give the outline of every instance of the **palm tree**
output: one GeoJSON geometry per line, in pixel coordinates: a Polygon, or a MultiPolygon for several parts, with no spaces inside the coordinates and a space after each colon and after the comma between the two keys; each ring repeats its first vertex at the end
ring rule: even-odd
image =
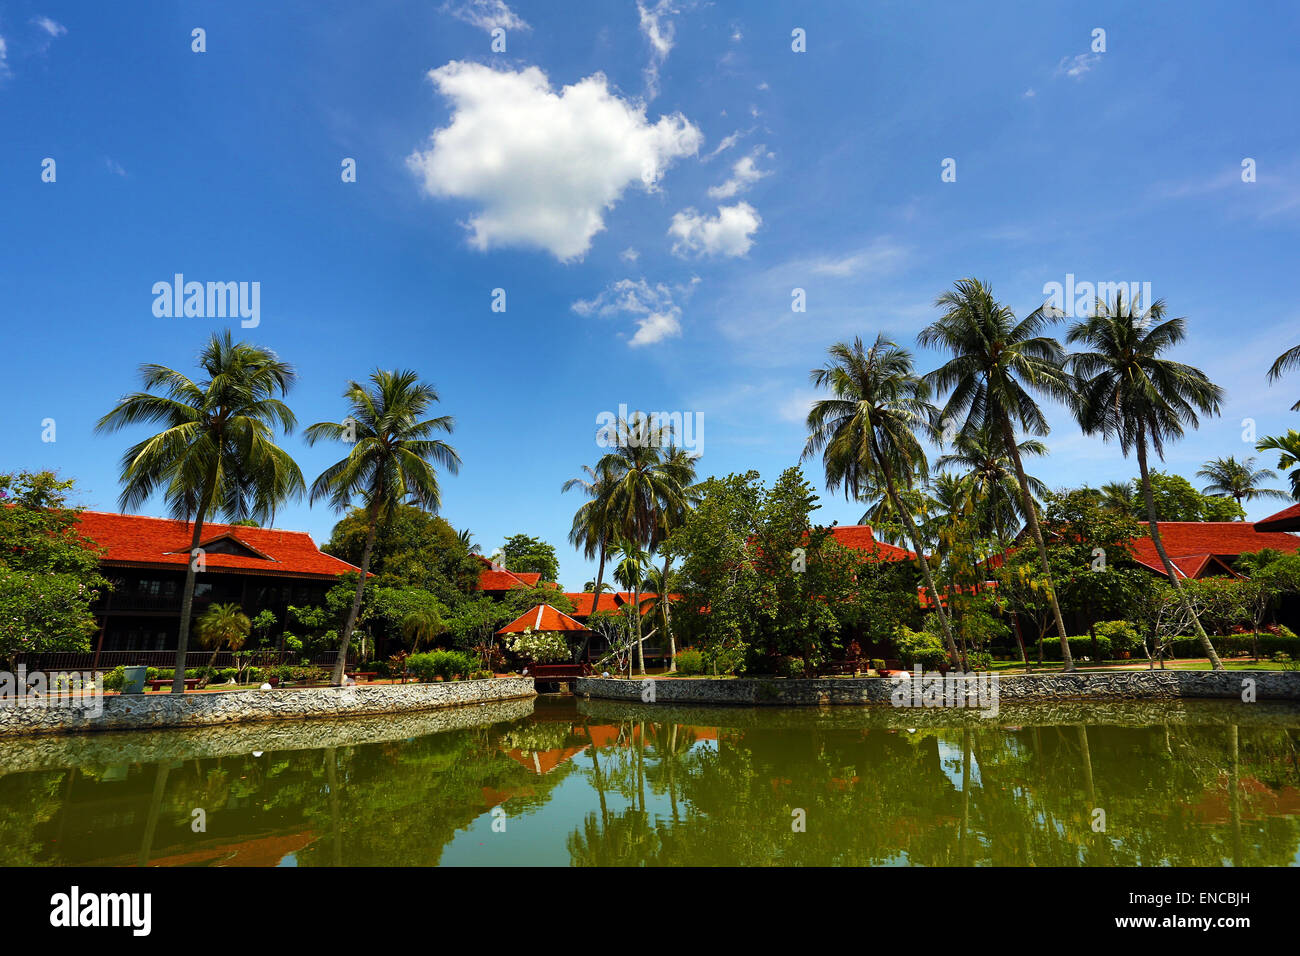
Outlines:
{"type": "Polygon", "coordinates": [[[1255,458],[1251,457],[1239,462],[1233,457],[1210,459],[1196,475],[1210,482],[1202,491],[1207,494],[1233,497],[1240,507],[1243,501],[1251,501],[1258,498],[1288,499],[1287,493],[1279,489],[1259,488],[1259,483],[1276,479],[1276,473],[1270,469],[1254,469],[1255,458]]]}
{"type": "MultiPolygon", "coordinates": [[[[1300,432],[1290,428],[1284,436],[1269,436],[1259,440],[1256,446],[1256,451],[1278,451],[1280,454],[1277,467],[1285,472],[1300,462],[1300,432]]],[[[1288,474],[1293,499],[1300,501],[1300,468],[1288,474]]]]}
{"type": "Polygon", "coordinates": [[[457,532],[457,538],[460,544],[465,550],[467,554],[474,555],[479,555],[483,552],[481,545],[473,541],[473,534],[471,530],[467,528],[457,532]]]}
{"type": "Polygon", "coordinates": [[[670,627],[671,609],[667,594],[672,555],[667,546],[667,541],[673,532],[684,525],[690,512],[700,502],[701,490],[695,483],[697,455],[675,447],[670,447],[665,462],[666,469],[677,476],[682,485],[681,495],[670,502],[666,502],[660,511],[658,525],[651,541],[651,547],[658,549],[664,558],[662,570],[651,570],[658,583],[654,587],[662,600],[656,604],[657,611],[662,617],[663,629],[669,640],[669,673],[675,673],[677,669],[675,637],[670,627]]]}
{"type": "Polygon", "coordinates": [[[1224,669],[1187,597],[1179,575],[1167,554],[1159,530],[1148,465],[1149,448],[1163,460],[1165,442],[1183,437],[1184,426],[1199,427],[1198,414],[1218,415],[1224,391],[1198,369],[1159,357],[1185,337],[1184,318],[1165,319],[1165,302],[1159,299],[1143,312],[1138,301],[1125,302],[1118,295],[1112,302],[1098,300],[1092,316],[1070,326],[1066,341],[1084,343],[1093,350],[1073,354],[1068,362],[1081,381],[1074,411],[1084,432],[1101,434],[1104,440],[1116,437],[1125,456],[1135,449],[1140,472],[1139,489],[1146,506],[1149,533],[1169,577],[1215,671],[1224,669]]]}
{"type": "Polygon", "coordinates": [[[868,482],[882,484],[910,539],[942,629],[949,656],[955,667],[959,659],[949,619],[938,596],[920,531],[899,492],[912,487],[916,478],[927,474],[928,462],[916,434],[932,433],[935,415],[924,381],[915,374],[911,354],[879,335],[869,350],[858,337],[851,344],[837,343],[828,350],[830,358],[826,365],[809,373],[814,386],[828,389],[834,397],[815,401],[807,417],[808,436],[801,459],[822,453],[827,489],[843,488],[846,497],[857,499],[868,482]]]}
{"type": "Polygon", "coordinates": [[[412,651],[418,651],[421,646],[431,642],[438,636],[446,632],[447,628],[436,608],[426,606],[413,610],[404,616],[401,625],[403,637],[412,642],[412,651]]]}
{"type": "Polygon", "coordinates": [[[1110,482],[1102,485],[1099,491],[1098,505],[1104,510],[1119,514],[1129,515],[1134,513],[1133,486],[1131,482],[1110,482]]]}
{"type": "Polygon", "coordinates": [[[351,442],[349,455],[325,469],[312,485],[310,500],[327,499],[336,510],[344,513],[359,496],[367,515],[368,531],[353,602],[342,634],[332,679],[335,686],[342,683],[351,636],[359,613],[374,542],[380,522],[387,519],[398,505],[412,503],[436,514],[442,502],[435,464],[457,473],[461,462],[454,448],[434,435],[453,431],[454,421],[450,416],[424,417],[439,397],[433,386],[420,381],[417,373],[411,370],[373,371],[367,386],[351,380],[343,394],[350,411],[344,423],[320,422],[309,427],[305,435],[310,446],[324,439],[351,442]]]}
{"type": "MultiPolygon", "coordinates": [[[[1002,547],[1008,544],[1017,529],[1014,525],[1027,519],[1016,481],[1014,463],[1005,450],[1000,433],[983,430],[976,432],[962,432],[955,435],[953,451],[940,457],[935,466],[939,469],[954,467],[969,481],[972,498],[982,509],[981,530],[996,539],[1002,547]]],[[[1022,457],[1048,455],[1047,445],[1037,439],[1024,439],[1016,446],[1022,457]]],[[[1035,476],[1026,476],[1034,499],[1043,497],[1048,491],[1047,486],[1035,476]]]]}
{"type": "MultiPolygon", "coordinates": [[[[660,425],[644,412],[634,412],[627,420],[620,419],[606,431],[616,447],[601,458],[594,470],[606,484],[601,495],[605,503],[601,511],[613,536],[646,548],[661,540],[666,526],[690,507],[690,489],[695,479],[693,457],[676,450],[671,425],[660,425]]],[[[640,670],[644,673],[644,649],[638,641],[637,647],[640,670]]]]}
{"type": "Polygon", "coordinates": [[[160,423],[164,430],[128,449],[122,457],[120,507],[123,512],[141,507],[156,492],[161,492],[175,519],[192,522],[190,553],[182,599],[172,693],[182,693],[197,571],[203,560],[201,548],[205,521],[223,515],[230,521],[250,519],[269,523],[281,503],[303,493],[303,475],[291,456],[272,441],[277,425],[288,435],[297,422],[290,408],[276,396],[285,396],[295,379],[295,371],[272,352],[244,342],[233,343],[229,331],[213,335],[196,359],[205,377],[196,383],[182,373],[161,365],[147,364],[139,369],[144,390],[125,396],[113,410],[97,421],[96,432],[112,432],[140,423],[160,423]]]}
{"type": "MultiPolygon", "coordinates": [[[[1268,371],[1267,378],[1270,383],[1280,378],[1282,374],[1290,369],[1300,365],[1300,344],[1282,353],[1274,362],[1268,371]]],[[[1293,411],[1300,411],[1300,400],[1289,409],[1293,411]]]]}
{"type": "Polygon", "coordinates": [[[201,644],[213,650],[206,669],[211,672],[218,654],[224,644],[234,653],[242,648],[251,628],[250,619],[244,614],[240,604],[232,603],[214,603],[199,618],[197,624],[197,636],[201,644]]]}
{"type": "MultiPolygon", "coordinates": [[[[630,606],[633,639],[637,647],[640,674],[645,675],[644,656],[642,646],[642,613],[640,594],[646,574],[648,559],[646,552],[638,542],[622,538],[614,545],[614,553],[617,559],[613,573],[616,581],[633,594],[633,601],[630,606]]],[[[629,651],[629,678],[631,666],[631,655],[629,651]]]]}
{"type": "MultiPolygon", "coordinates": [[[[583,465],[583,477],[569,479],[562,486],[562,494],[576,488],[584,492],[589,500],[580,506],[574,515],[568,538],[571,544],[581,549],[584,556],[589,559],[598,555],[598,567],[593,589],[592,615],[598,611],[601,591],[605,586],[603,578],[607,553],[612,536],[612,525],[608,518],[607,509],[610,485],[592,466],[583,465]]],[[[586,653],[588,637],[576,652],[579,659],[586,653]]]]}
{"type": "Polygon", "coordinates": [[[946,312],[918,335],[918,340],[923,346],[945,348],[953,357],[926,377],[927,382],[950,396],[941,414],[942,420],[955,423],[964,417],[960,432],[1001,435],[1002,447],[1013,462],[1023,513],[1037,545],[1047,593],[1059,635],[1065,672],[1075,670],[1030,482],[1026,475],[1015,429],[1034,436],[1045,436],[1050,430],[1045,417],[1030,391],[1065,401],[1071,392],[1070,378],[1063,368],[1064,353],[1056,339],[1040,334],[1052,320],[1044,306],[1018,321],[1011,310],[997,302],[987,284],[967,277],[938,297],[935,304],[946,312]]]}

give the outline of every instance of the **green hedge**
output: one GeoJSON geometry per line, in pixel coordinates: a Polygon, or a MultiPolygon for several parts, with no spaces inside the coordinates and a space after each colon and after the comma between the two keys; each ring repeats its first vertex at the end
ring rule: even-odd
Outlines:
{"type": "MultiPolygon", "coordinates": [[[[1072,657],[1077,660],[1085,655],[1095,661],[1109,659],[1111,655],[1111,643],[1109,638],[1099,635],[1096,640],[1096,650],[1094,654],[1093,639],[1089,635],[1067,637],[1072,657]]],[[[1061,649],[1059,637],[1049,637],[1042,640],[1043,659],[1057,661],[1061,660],[1061,649]]],[[[1025,648],[1032,661],[1036,659],[1033,649],[1025,648]]]]}
{"type": "Polygon", "coordinates": [[[420,681],[425,682],[432,681],[439,677],[445,681],[457,678],[468,678],[482,667],[476,655],[456,651],[438,650],[433,652],[410,655],[407,659],[408,670],[420,681]]]}

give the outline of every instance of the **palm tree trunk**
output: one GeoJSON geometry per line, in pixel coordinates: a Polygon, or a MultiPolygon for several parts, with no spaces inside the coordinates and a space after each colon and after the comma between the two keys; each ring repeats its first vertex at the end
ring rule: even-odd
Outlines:
{"type": "MultiPolygon", "coordinates": [[[[600,591],[603,580],[603,571],[606,558],[606,549],[605,544],[602,540],[599,550],[598,570],[595,582],[595,588],[591,612],[588,618],[588,626],[591,622],[591,618],[598,612],[600,591]]],[[[590,629],[579,650],[577,658],[574,663],[579,663],[586,655],[591,637],[591,633],[590,629]]]]}
{"type": "Polygon", "coordinates": [[[635,635],[637,639],[637,653],[639,673],[643,678],[646,674],[644,656],[644,650],[642,638],[642,618],[640,604],[640,581],[638,580],[634,588],[635,635]]]}
{"type": "Polygon", "coordinates": [[[370,524],[364,548],[359,578],[350,612],[340,642],[338,654],[332,676],[332,684],[339,687],[343,682],[347,654],[353,629],[358,616],[363,596],[363,592],[378,526],[378,506],[371,506],[370,524]]]}
{"type": "Polygon", "coordinates": [[[171,693],[183,694],[185,690],[185,669],[197,572],[195,565],[196,558],[195,553],[198,549],[202,538],[202,531],[208,496],[205,495],[204,502],[195,518],[181,606],[181,617],[178,634],[175,668],[171,693]]]}
{"type": "Polygon", "coordinates": [[[880,453],[874,432],[871,436],[871,450],[884,477],[888,496],[904,525],[920,565],[927,590],[933,603],[942,628],[949,657],[953,667],[959,666],[959,657],[948,618],[945,612],[933,579],[929,565],[923,550],[919,532],[908,511],[902,504],[894,483],[892,468],[880,453]]]}
{"type": "Polygon", "coordinates": [[[1190,616],[1203,649],[1214,670],[1225,670],[1224,666],[1218,657],[1206,633],[1188,599],[1179,577],[1167,554],[1159,531],[1154,499],[1149,480],[1145,433],[1139,432],[1137,444],[1137,455],[1140,471],[1143,495],[1147,511],[1149,533],[1168,576],[1185,610],[1190,616]]]}
{"type": "Polygon", "coordinates": [[[1010,420],[1004,416],[1001,424],[1006,445],[1015,467],[1023,507],[1036,542],[1043,571],[1047,581],[1047,593],[1058,630],[1062,649],[1063,671],[1072,672],[1075,668],[1068,644],[1067,633],[1055,591],[1048,555],[1038,518],[1036,506],[1029,489],[1020,451],[1016,443],[1010,420]]]}
{"type": "MultiPolygon", "coordinates": [[[[668,636],[670,652],[669,659],[670,664],[668,673],[673,673],[677,672],[675,639],[670,628],[670,603],[666,592],[658,597],[663,609],[663,619],[664,629],[668,636]]],[[[666,555],[661,580],[661,585],[665,590],[668,586],[668,576],[671,557],[666,555]]]]}
{"type": "Polygon", "coordinates": [[[214,664],[221,647],[221,642],[219,641],[214,648],[213,652],[210,657],[206,670],[210,673],[204,680],[205,685],[211,681],[211,673],[214,669],[214,664]]]}

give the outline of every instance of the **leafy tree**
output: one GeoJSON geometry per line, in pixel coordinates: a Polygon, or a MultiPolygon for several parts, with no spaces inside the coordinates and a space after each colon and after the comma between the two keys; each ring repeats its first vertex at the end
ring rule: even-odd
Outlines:
{"type": "MultiPolygon", "coordinates": [[[[1207,495],[1196,490],[1187,479],[1182,476],[1152,469],[1148,476],[1153,504],[1158,521],[1199,522],[1243,520],[1245,513],[1237,502],[1229,497],[1207,495]]],[[[1141,493],[1141,479],[1134,479],[1134,487],[1141,493]]]]}
{"type": "MultiPolygon", "coordinates": [[[[372,584],[381,587],[412,588],[432,592],[445,607],[453,607],[476,592],[481,563],[466,548],[461,535],[445,519],[416,506],[402,504],[393,508],[377,529],[371,553],[370,571],[372,584]]],[[[363,509],[353,509],[337,523],[322,550],[354,565],[360,566],[369,532],[367,512],[363,509]]]]}
{"type": "Polygon", "coordinates": [[[555,548],[543,540],[523,534],[515,534],[507,538],[502,547],[505,566],[512,571],[520,573],[537,573],[541,575],[541,581],[550,582],[557,581],[559,574],[559,564],[555,548]]]}
{"type": "MultiPolygon", "coordinates": [[[[1163,460],[1165,443],[1183,437],[1185,426],[1198,427],[1200,414],[1218,415],[1223,391],[1199,369],[1160,357],[1186,336],[1185,319],[1166,319],[1164,300],[1156,300],[1144,312],[1136,301],[1125,302],[1118,294],[1111,303],[1098,299],[1092,316],[1071,326],[1067,338],[1092,350],[1073,354],[1069,365],[1080,381],[1079,393],[1071,399],[1075,414],[1085,433],[1101,434],[1104,439],[1117,438],[1124,456],[1135,450],[1140,472],[1140,491],[1145,502],[1150,536],[1176,593],[1185,594],[1183,584],[1166,551],[1158,526],[1159,518],[1148,462],[1149,449],[1163,460]]],[[[1224,668],[1189,602],[1186,609],[1213,669],[1224,668]]]]}
{"type": "Polygon", "coordinates": [[[756,471],[703,482],[699,502],[667,544],[673,554],[682,558],[677,578],[683,596],[676,617],[700,642],[701,649],[714,661],[723,655],[744,656],[751,671],[770,668],[781,655],[798,659],[809,674],[839,646],[840,622],[834,608],[853,600],[858,557],[835,543],[830,529],[809,521],[818,497],[797,468],[788,468],[769,489],[763,485],[756,471]]]}
{"type": "Polygon", "coordinates": [[[368,526],[353,603],[341,636],[332,678],[335,685],[342,684],[349,642],[360,611],[374,543],[381,522],[399,505],[413,503],[435,513],[442,503],[435,464],[456,473],[461,460],[452,446],[433,435],[451,432],[455,424],[449,416],[423,418],[438,399],[437,391],[409,370],[390,371],[376,370],[370,375],[368,387],[352,380],[343,393],[350,412],[342,423],[319,422],[306,429],[308,444],[329,439],[351,444],[350,454],[327,468],[312,485],[311,500],[326,499],[340,512],[347,511],[355,497],[362,499],[368,526]]]}
{"type": "Polygon", "coordinates": [[[290,434],[297,421],[288,406],[276,396],[285,396],[296,378],[293,368],[270,351],[244,342],[234,343],[228,331],[213,335],[197,358],[205,377],[197,382],[170,368],[147,363],[139,369],[144,390],[126,396],[96,424],[96,432],[114,432],[142,423],[161,423],[165,430],[130,447],[121,459],[121,510],[135,510],[160,491],[175,518],[192,523],[191,560],[188,564],[182,598],[173,693],[184,693],[184,673],[204,522],[221,515],[231,520],[271,521],[280,503],[300,495],[304,487],[303,475],[290,455],[271,441],[277,427],[290,434]]]}
{"type": "Polygon", "coordinates": [[[1045,436],[1051,429],[1032,392],[1063,401],[1073,392],[1071,378],[1063,369],[1064,353],[1057,340],[1042,334],[1053,317],[1042,307],[1019,321],[1009,308],[997,302],[988,286],[976,279],[962,279],[935,301],[945,314],[921,332],[918,339],[923,346],[947,349],[953,357],[925,378],[937,389],[949,395],[940,418],[955,425],[961,420],[958,431],[1002,436],[1002,446],[1013,462],[1023,511],[1039,555],[1045,589],[1061,643],[1064,669],[1071,672],[1074,668],[1031,485],[1025,471],[1016,429],[1031,436],[1045,436]]]}

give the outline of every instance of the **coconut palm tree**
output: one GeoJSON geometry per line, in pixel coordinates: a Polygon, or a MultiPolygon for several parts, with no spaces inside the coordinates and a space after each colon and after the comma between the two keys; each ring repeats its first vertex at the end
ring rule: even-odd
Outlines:
{"type": "Polygon", "coordinates": [[[1117,297],[1111,301],[1098,300],[1093,315],[1070,326],[1066,341],[1084,344],[1092,350],[1071,354],[1069,364],[1081,383],[1073,408],[1083,432],[1117,438],[1124,456],[1135,450],[1140,472],[1139,489],[1146,507],[1149,533],[1169,578],[1214,669],[1222,670],[1222,665],[1185,592],[1179,573],[1168,557],[1159,530],[1148,465],[1149,450],[1163,460],[1165,443],[1182,437],[1185,427],[1199,427],[1198,414],[1217,415],[1224,392],[1199,369],[1159,357],[1185,337],[1185,319],[1167,319],[1164,300],[1156,300],[1143,312],[1140,302],[1117,297]]]}
{"type": "MultiPolygon", "coordinates": [[[[588,498],[575,512],[568,538],[571,544],[580,549],[586,558],[598,557],[598,567],[593,589],[592,615],[598,611],[601,590],[606,586],[603,578],[608,550],[614,533],[613,525],[608,516],[607,506],[611,486],[593,467],[583,465],[583,476],[567,480],[562,487],[562,493],[575,489],[581,490],[588,498]]],[[[577,660],[586,653],[588,637],[577,651],[577,660]]]]}
{"type": "MultiPolygon", "coordinates": [[[[1276,451],[1280,453],[1277,468],[1287,471],[1300,462],[1300,432],[1290,428],[1284,436],[1269,436],[1257,441],[1256,451],[1276,451]]],[[[1289,473],[1292,499],[1300,501],[1300,468],[1289,473]]]]}
{"type": "MultiPolygon", "coordinates": [[[[1286,371],[1300,365],[1300,344],[1282,353],[1274,362],[1268,371],[1267,378],[1270,383],[1280,378],[1286,371]]],[[[1300,400],[1289,409],[1295,411],[1300,411],[1300,400]]]]}
{"type": "Polygon", "coordinates": [[[953,357],[926,377],[927,383],[950,397],[940,415],[944,423],[959,424],[958,432],[983,433],[998,438],[1013,464],[1023,513],[1038,549],[1047,594],[1061,642],[1064,671],[1075,670],[1051,573],[1047,551],[1016,433],[1017,429],[1032,436],[1045,436],[1051,430],[1032,393],[1064,401],[1071,393],[1071,379],[1063,368],[1064,354],[1058,341],[1041,333],[1053,319],[1044,306],[1018,321],[1011,310],[997,302],[987,284],[967,277],[935,300],[945,314],[922,331],[917,340],[924,346],[946,349],[953,357]]]}
{"type": "MultiPolygon", "coordinates": [[[[846,497],[857,499],[869,481],[883,486],[917,556],[929,595],[938,595],[920,531],[901,494],[928,473],[928,462],[916,434],[932,434],[935,415],[924,381],[915,374],[911,354],[880,335],[868,350],[859,337],[851,344],[837,343],[828,350],[830,361],[809,373],[815,387],[828,389],[833,397],[815,401],[807,417],[808,436],[801,458],[805,460],[821,452],[827,489],[843,488],[846,497]]],[[[956,667],[959,657],[947,613],[939,600],[933,602],[951,661],[956,667]]]]}
{"type": "Polygon", "coordinates": [[[427,606],[414,609],[404,616],[401,625],[402,636],[412,642],[412,651],[418,651],[422,645],[430,643],[441,634],[445,633],[447,628],[436,608],[427,606]]]}
{"type": "MultiPolygon", "coordinates": [[[[639,672],[645,674],[644,656],[642,646],[642,612],[640,596],[648,566],[648,555],[638,542],[621,538],[614,546],[614,555],[616,559],[613,575],[616,581],[633,594],[633,601],[630,607],[633,639],[638,651],[639,672]]],[[[631,668],[631,655],[629,651],[629,673],[631,668]]]]}
{"type": "Polygon", "coordinates": [[[224,644],[234,653],[243,647],[251,628],[251,622],[238,603],[214,603],[198,618],[196,635],[202,645],[213,650],[207,666],[209,673],[213,669],[217,656],[224,644]]]}
{"type": "Polygon", "coordinates": [[[1110,482],[1102,485],[1099,491],[1098,505],[1104,510],[1119,514],[1134,514],[1133,487],[1132,482],[1110,482]]]}
{"type": "MultiPolygon", "coordinates": [[[[645,549],[662,540],[665,528],[691,506],[690,490],[695,480],[694,459],[675,448],[672,425],[661,425],[644,412],[634,412],[627,420],[620,419],[606,430],[606,439],[615,445],[597,464],[595,471],[607,485],[602,495],[606,504],[602,510],[612,535],[645,549]]],[[[644,649],[638,641],[637,648],[640,667],[644,674],[644,649]]]]}
{"type": "Polygon", "coordinates": [[[465,550],[467,554],[474,555],[481,555],[482,551],[481,545],[473,541],[473,534],[471,530],[467,528],[457,532],[457,538],[460,544],[465,550]]]}
{"type": "Polygon", "coordinates": [[[197,357],[204,377],[196,383],[184,374],[161,365],[147,364],[139,368],[144,390],[126,396],[96,424],[96,431],[111,433],[136,424],[155,423],[165,426],[161,432],[128,448],[121,460],[119,508],[124,512],[138,508],[160,491],[175,519],[192,522],[190,552],[182,598],[172,693],[183,693],[196,575],[203,563],[203,529],[206,522],[221,515],[232,521],[252,518],[260,523],[271,521],[279,505],[304,491],[303,475],[291,456],[272,441],[276,427],[289,434],[297,421],[282,399],[295,380],[295,371],[271,351],[231,339],[229,331],[213,335],[197,357]]]}
{"type": "Polygon", "coordinates": [[[1261,482],[1275,480],[1278,475],[1270,469],[1254,469],[1255,457],[1250,457],[1240,462],[1231,456],[1209,460],[1196,474],[1210,482],[1203,490],[1205,494],[1234,497],[1240,507],[1243,501],[1251,501],[1257,498],[1287,499],[1289,494],[1279,489],[1257,487],[1261,482]]]}
{"type": "MultiPolygon", "coordinates": [[[[970,484],[970,492],[981,511],[981,530],[990,535],[1003,545],[1008,544],[1017,529],[1016,525],[1027,518],[1018,489],[1013,461],[1006,451],[1000,434],[984,430],[976,432],[962,432],[955,435],[953,451],[938,458],[935,465],[937,469],[955,468],[970,484]]],[[[1016,445],[1021,457],[1040,457],[1048,454],[1047,446],[1037,439],[1024,439],[1016,445]]],[[[1034,476],[1026,476],[1032,495],[1036,500],[1047,494],[1047,486],[1034,476]]]]}
{"type": "Polygon", "coordinates": [[[350,380],[343,394],[350,411],[342,423],[318,422],[305,431],[310,446],[327,439],[351,444],[349,455],[326,468],[311,486],[310,500],[325,499],[342,514],[359,498],[367,516],[368,530],[353,602],[342,634],[331,680],[337,685],[343,681],[347,652],[359,612],[377,529],[400,504],[414,504],[435,514],[442,505],[436,467],[441,466],[454,475],[462,462],[454,448],[435,435],[453,431],[454,421],[450,416],[424,417],[440,398],[432,385],[420,381],[417,373],[411,370],[373,371],[366,385],[350,380]]]}
{"type": "Polygon", "coordinates": [[[656,605],[657,613],[662,615],[663,629],[668,638],[669,646],[669,673],[677,671],[675,637],[670,627],[671,610],[667,595],[672,556],[666,542],[673,532],[684,525],[690,513],[699,502],[702,494],[700,487],[695,483],[697,455],[680,448],[670,447],[666,457],[665,468],[677,477],[682,485],[681,495],[671,501],[665,502],[660,511],[658,524],[650,544],[664,556],[662,570],[655,570],[654,575],[658,583],[653,585],[662,600],[656,605]]]}

